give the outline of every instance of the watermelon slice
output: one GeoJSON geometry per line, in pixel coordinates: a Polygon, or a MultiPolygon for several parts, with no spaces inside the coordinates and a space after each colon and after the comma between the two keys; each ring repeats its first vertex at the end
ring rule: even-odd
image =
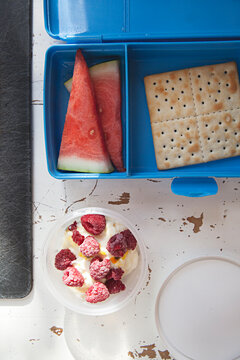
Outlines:
{"type": "MultiPolygon", "coordinates": [[[[125,171],[122,157],[122,136],[121,113],[121,90],[120,77],[119,60],[113,60],[93,66],[89,69],[94,88],[101,122],[103,129],[108,152],[112,162],[118,171],[125,171]]],[[[70,79],[64,84],[68,91],[71,92],[72,84],[72,79],[70,79]]]]}
{"type": "Polygon", "coordinates": [[[105,145],[104,137],[98,112],[92,84],[87,65],[80,50],[76,53],[72,86],[64,127],[58,161],[58,169],[63,170],[85,172],[108,173],[114,171],[105,145]]]}

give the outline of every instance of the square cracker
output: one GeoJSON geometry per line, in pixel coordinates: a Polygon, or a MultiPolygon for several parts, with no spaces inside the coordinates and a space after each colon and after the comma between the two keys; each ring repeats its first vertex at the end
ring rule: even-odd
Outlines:
{"type": "Polygon", "coordinates": [[[236,63],[234,62],[230,62],[226,63],[199,67],[189,69],[192,85],[194,101],[197,115],[205,114],[222,110],[228,110],[240,107],[240,101],[239,78],[236,63]]]}
{"type": "Polygon", "coordinates": [[[194,164],[203,162],[198,131],[198,126],[196,118],[189,118],[187,119],[182,119],[152,123],[152,129],[155,152],[156,156],[157,168],[160,170],[194,164]]]}
{"type": "Polygon", "coordinates": [[[161,122],[167,120],[192,116],[195,116],[194,104],[189,73],[188,69],[182,70],[147,76],[144,79],[145,87],[149,112],[151,122],[161,122]]]}
{"type": "Polygon", "coordinates": [[[204,162],[235,156],[240,155],[240,110],[233,110],[231,111],[226,111],[213,114],[200,116],[198,117],[199,133],[201,141],[202,152],[203,156],[204,162]]]}

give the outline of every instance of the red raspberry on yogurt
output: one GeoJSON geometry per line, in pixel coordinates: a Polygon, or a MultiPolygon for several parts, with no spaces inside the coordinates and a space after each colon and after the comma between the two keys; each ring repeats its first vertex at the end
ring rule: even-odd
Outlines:
{"type": "Polygon", "coordinates": [[[62,279],[65,285],[73,287],[81,287],[84,283],[84,278],[82,274],[75,268],[73,267],[68,267],[64,272],[62,279]]]}
{"type": "Polygon", "coordinates": [[[111,264],[110,260],[106,258],[102,260],[98,258],[96,258],[90,263],[90,267],[89,268],[91,277],[95,280],[100,280],[106,277],[106,276],[109,272],[111,265],[111,264]]]}
{"type": "Polygon", "coordinates": [[[115,294],[120,292],[126,289],[125,285],[121,282],[123,281],[119,280],[110,279],[108,280],[107,280],[105,284],[108,289],[109,293],[111,294],[115,294]]]}
{"type": "Polygon", "coordinates": [[[106,286],[102,283],[101,282],[97,282],[90,286],[86,292],[86,301],[90,303],[95,303],[100,302],[106,300],[109,296],[110,295],[108,290],[106,286]]]}
{"type": "Polygon", "coordinates": [[[86,215],[83,215],[81,218],[81,223],[83,227],[84,227],[86,231],[93,235],[98,235],[102,233],[106,226],[106,219],[104,215],[94,214],[90,214],[86,215]]]}
{"type": "Polygon", "coordinates": [[[62,249],[60,252],[59,251],[55,257],[55,267],[59,270],[64,270],[68,268],[71,265],[72,261],[76,259],[76,256],[69,250],[71,249],[62,249]]]}
{"type": "Polygon", "coordinates": [[[73,231],[72,238],[75,243],[80,246],[83,242],[85,238],[84,236],[79,233],[80,232],[74,229],[73,231]]]}
{"type": "Polygon", "coordinates": [[[98,254],[100,250],[100,246],[96,239],[95,238],[91,236],[87,236],[83,242],[80,246],[79,249],[81,253],[87,257],[90,257],[98,254]]]}

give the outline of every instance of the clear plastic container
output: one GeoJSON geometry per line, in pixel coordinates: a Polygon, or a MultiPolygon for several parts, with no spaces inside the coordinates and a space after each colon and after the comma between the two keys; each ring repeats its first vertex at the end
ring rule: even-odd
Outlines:
{"type": "Polygon", "coordinates": [[[147,267],[146,253],[143,241],[130,222],[125,217],[118,213],[108,209],[91,207],[80,209],[66,216],[57,222],[50,232],[43,247],[42,256],[43,271],[45,275],[45,279],[49,289],[55,298],[67,308],[68,308],[75,312],[87,315],[106,315],[117,311],[127,304],[131,299],[135,297],[143,284],[146,277],[147,267]],[[132,272],[124,277],[123,281],[126,286],[125,290],[117,294],[112,295],[105,301],[94,304],[89,303],[81,299],[62,282],[62,278],[63,272],[56,269],[54,265],[56,254],[61,250],[64,240],[64,233],[66,228],[75,221],[79,221],[81,216],[86,214],[101,214],[113,219],[127,227],[133,234],[137,240],[137,249],[139,256],[138,265],[132,272]]]}
{"type": "Polygon", "coordinates": [[[157,328],[160,336],[167,349],[171,352],[171,356],[179,360],[235,360],[240,359],[240,344],[239,340],[240,326],[240,284],[239,280],[240,276],[240,264],[230,259],[217,256],[210,256],[192,259],[176,269],[169,275],[161,287],[157,298],[155,312],[157,328]]]}

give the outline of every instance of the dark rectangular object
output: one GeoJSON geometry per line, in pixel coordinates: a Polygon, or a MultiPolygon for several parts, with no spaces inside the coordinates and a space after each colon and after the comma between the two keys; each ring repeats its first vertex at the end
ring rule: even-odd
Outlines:
{"type": "Polygon", "coordinates": [[[1,15],[0,28],[0,298],[22,298],[30,292],[32,285],[32,215],[31,192],[31,133],[30,129],[31,111],[31,27],[32,9],[30,0],[0,0],[1,15]]]}

